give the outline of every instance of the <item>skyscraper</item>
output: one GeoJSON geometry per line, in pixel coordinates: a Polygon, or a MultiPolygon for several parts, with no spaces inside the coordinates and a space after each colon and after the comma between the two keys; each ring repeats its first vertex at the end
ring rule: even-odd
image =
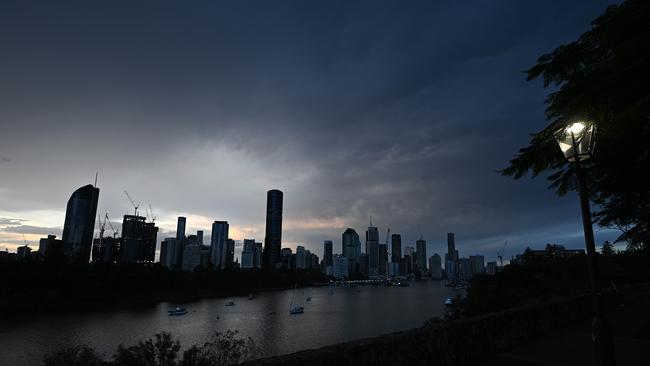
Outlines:
{"type": "Polygon", "coordinates": [[[92,185],[87,185],[78,189],[73,193],[68,201],[67,205],[62,238],[64,253],[72,262],[87,263],[90,259],[99,191],[100,190],[92,185]]]}
{"type": "Polygon", "coordinates": [[[181,240],[185,239],[186,219],[185,217],[179,216],[177,220],[177,227],[176,238],[177,240],[181,240]]]}
{"type": "Polygon", "coordinates": [[[225,268],[226,254],[229,232],[229,226],[228,222],[224,221],[214,221],[212,228],[211,238],[210,255],[210,259],[214,267],[218,269],[222,269],[225,268]]]}
{"type": "Polygon", "coordinates": [[[249,269],[254,267],[255,243],[255,239],[244,239],[243,247],[241,257],[241,269],[249,269]]]}
{"type": "Polygon", "coordinates": [[[388,245],[386,244],[379,244],[378,247],[379,257],[378,270],[378,274],[384,276],[388,274],[388,245]]]}
{"type": "Polygon", "coordinates": [[[327,266],[332,266],[333,264],[332,259],[333,261],[333,244],[331,240],[325,240],[324,243],[324,253],[323,257],[325,268],[329,267],[327,266]]]}
{"type": "Polygon", "coordinates": [[[307,268],[306,267],[306,251],[304,247],[300,245],[296,247],[296,268],[301,269],[307,268]]]}
{"type": "Polygon", "coordinates": [[[197,231],[197,239],[199,244],[202,245],[203,245],[203,240],[204,232],[202,230],[198,230],[200,231],[197,231]]]}
{"type": "Polygon", "coordinates": [[[458,279],[458,272],[459,268],[458,261],[458,252],[455,248],[455,244],[454,233],[448,233],[447,236],[448,246],[447,259],[445,267],[447,278],[452,279],[458,279]],[[452,265],[448,264],[452,263],[452,265]]]}
{"type": "Polygon", "coordinates": [[[264,242],[263,259],[263,268],[275,269],[280,259],[282,225],[283,192],[275,189],[267,192],[266,225],[266,230],[264,242]]]}
{"type": "Polygon", "coordinates": [[[402,254],[401,251],[401,235],[399,234],[392,234],[391,237],[391,262],[398,263],[399,263],[402,254]]]}
{"type": "Polygon", "coordinates": [[[148,262],[154,262],[155,250],[157,242],[157,233],[158,229],[153,222],[146,222],[146,218],[138,215],[124,215],[122,225],[122,247],[120,251],[120,260],[125,263],[148,262]]]}
{"type": "Polygon", "coordinates": [[[342,235],[342,255],[347,258],[351,261],[358,262],[359,257],[361,253],[361,246],[359,236],[355,230],[351,228],[347,228],[342,235]]]}
{"type": "Polygon", "coordinates": [[[371,224],[366,232],[366,252],[368,260],[368,276],[378,276],[379,259],[378,236],[378,231],[377,227],[372,226],[372,222],[371,224]]]}
{"type": "Polygon", "coordinates": [[[416,258],[417,266],[422,274],[426,273],[427,265],[427,264],[426,241],[422,239],[416,241],[416,258]]]}
{"type": "Polygon", "coordinates": [[[429,264],[430,276],[434,279],[438,279],[442,278],[442,271],[441,258],[436,252],[434,255],[429,258],[429,264]]]}

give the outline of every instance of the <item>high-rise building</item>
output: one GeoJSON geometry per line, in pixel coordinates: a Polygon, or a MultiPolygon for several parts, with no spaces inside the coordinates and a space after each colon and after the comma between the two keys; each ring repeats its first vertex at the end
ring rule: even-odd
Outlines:
{"type": "Polygon", "coordinates": [[[50,256],[57,257],[55,256],[61,257],[63,254],[63,241],[59,239],[56,239],[56,235],[48,235],[48,238],[41,238],[39,242],[39,248],[38,252],[42,257],[46,257],[50,256]]]}
{"type": "Polygon", "coordinates": [[[255,242],[254,249],[253,266],[256,268],[262,268],[262,260],[263,246],[261,242],[255,242]]]}
{"type": "Polygon", "coordinates": [[[359,271],[360,265],[361,247],[360,240],[359,236],[355,230],[351,228],[347,228],[342,235],[342,255],[348,259],[348,265],[351,267],[348,269],[349,273],[354,273],[359,271]]]}
{"type": "Polygon", "coordinates": [[[415,250],[414,248],[410,246],[406,246],[404,250],[405,270],[405,275],[408,275],[413,274],[415,261],[414,259],[415,255],[415,250]]]}
{"type": "Polygon", "coordinates": [[[471,271],[472,275],[480,274],[485,272],[485,267],[484,256],[478,255],[474,255],[469,257],[471,267],[471,271]]]}
{"type": "Polygon", "coordinates": [[[175,238],[165,238],[161,243],[160,262],[162,266],[172,269],[175,266],[179,266],[182,264],[177,261],[177,257],[179,260],[181,256],[177,255],[178,250],[176,246],[181,244],[181,242],[175,238]]]}
{"type": "Polygon", "coordinates": [[[199,244],[202,245],[203,245],[203,241],[204,231],[200,230],[198,230],[197,233],[197,239],[199,244]]]}
{"type": "Polygon", "coordinates": [[[302,246],[297,246],[296,249],[296,264],[295,268],[301,269],[305,269],[306,267],[306,252],[304,247],[302,246]]]}
{"type": "Polygon", "coordinates": [[[228,269],[232,269],[235,268],[235,260],[234,256],[235,246],[235,241],[232,239],[228,239],[227,242],[224,259],[224,268],[228,269]]]}
{"type": "Polygon", "coordinates": [[[455,242],[454,233],[447,233],[448,250],[447,254],[445,270],[446,272],[447,278],[452,279],[458,279],[459,275],[458,271],[460,267],[459,268],[458,262],[459,258],[458,256],[458,252],[455,247],[455,242]],[[452,262],[455,264],[448,267],[448,262],[452,262]]]}
{"type": "Polygon", "coordinates": [[[153,222],[146,222],[146,218],[138,215],[124,215],[122,226],[122,236],[120,254],[120,261],[125,263],[148,262],[153,262],[155,258],[155,250],[157,242],[157,235],[158,229],[153,222]]]}
{"type": "Polygon", "coordinates": [[[62,237],[64,254],[73,262],[84,263],[88,263],[90,258],[97,206],[99,194],[99,189],[90,184],[77,189],[68,200],[62,237]]]}
{"type": "Polygon", "coordinates": [[[282,225],[283,192],[275,189],[267,192],[266,223],[266,228],[263,253],[263,268],[275,269],[280,260],[282,225]]]}
{"type": "Polygon", "coordinates": [[[436,252],[434,255],[429,258],[429,266],[430,276],[434,279],[441,279],[442,277],[442,267],[441,258],[436,252]]]}
{"type": "Polygon", "coordinates": [[[176,238],[177,240],[181,240],[185,239],[186,219],[186,217],[179,216],[177,219],[177,225],[176,238]]]}
{"type": "Polygon", "coordinates": [[[331,240],[325,240],[324,243],[324,254],[323,258],[325,267],[332,266],[333,264],[332,260],[333,252],[333,244],[331,240]]]}
{"type": "Polygon", "coordinates": [[[469,258],[468,258],[462,257],[464,258],[459,258],[457,262],[458,264],[458,274],[460,279],[463,280],[467,280],[471,279],[472,275],[472,268],[471,263],[469,258]]]}
{"type": "Polygon", "coordinates": [[[388,245],[386,244],[380,244],[378,245],[379,255],[378,274],[382,276],[384,276],[388,274],[388,245]]]}
{"type": "Polygon", "coordinates": [[[197,244],[190,244],[186,245],[183,253],[183,261],[181,267],[183,271],[193,271],[201,265],[201,246],[197,244]]]}
{"type": "Polygon", "coordinates": [[[379,264],[379,251],[378,242],[379,236],[377,227],[372,226],[372,223],[366,232],[366,246],[367,264],[368,268],[367,272],[369,277],[378,276],[379,274],[378,270],[379,264]]]}
{"type": "Polygon", "coordinates": [[[349,274],[348,270],[349,266],[348,262],[348,258],[342,255],[337,254],[333,255],[333,259],[332,274],[335,278],[343,279],[348,278],[349,274]]]}
{"type": "Polygon", "coordinates": [[[93,238],[92,257],[92,262],[112,263],[120,261],[120,256],[121,238],[111,237],[93,238]]]}
{"type": "Polygon", "coordinates": [[[242,252],[241,257],[241,269],[249,269],[254,267],[255,243],[255,239],[244,239],[242,252]]]}
{"type": "Polygon", "coordinates": [[[496,261],[489,261],[491,262],[487,262],[486,269],[486,273],[492,275],[496,274],[498,270],[497,263],[496,261]]]}
{"type": "Polygon", "coordinates": [[[229,232],[229,225],[227,221],[215,221],[212,225],[211,240],[210,252],[211,250],[210,258],[214,268],[221,269],[225,268],[227,247],[229,232]]]}
{"type": "Polygon", "coordinates": [[[423,274],[428,271],[427,270],[427,260],[426,245],[426,241],[422,239],[420,239],[416,241],[416,258],[417,266],[421,273],[423,274]]]}
{"type": "Polygon", "coordinates": [[[399,234],[392,234],[391,237],[391,262],[394,262],[399,263],[400,260],[402,255],[401,242],[401,235],[399,234]]]}

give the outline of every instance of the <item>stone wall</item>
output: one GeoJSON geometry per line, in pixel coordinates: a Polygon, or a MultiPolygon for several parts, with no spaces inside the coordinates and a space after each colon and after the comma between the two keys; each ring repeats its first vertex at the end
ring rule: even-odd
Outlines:
{"type": "MultiPolygon", "coordinates": [[[[446,322],[431,320],[419,328],[356,341],[327,346],[319,349],[302,351],[292,354],[251,361],[244,365],[337,365],[353,365],[357,366],[370,365],[438,365],[442,366],[455,365],[465,365],[505,349],[522,344],[547,332],[563,327],[592,315],[591,296],[585,295],[537,305],[517,308],[472,318],[446,322]]],[[[645,285],[625,294],[629,301],[635,296],[647,296],[649,286],[645,285]]],[[[621,294],[610,294],[602,298],[607,308],[622,300],[621,294]]]]}

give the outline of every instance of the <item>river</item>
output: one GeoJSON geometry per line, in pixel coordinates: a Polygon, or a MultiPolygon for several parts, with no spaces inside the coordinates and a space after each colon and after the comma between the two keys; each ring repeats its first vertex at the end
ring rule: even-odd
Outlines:
{"type": "Polygon", "coordinates": [[[185,346],[205,343],[216,331],[237,330],[241,336],[250,336],[261,350],[262,356],[278,355],[418,327],[428,318],[444,315],[444,299],[456,293],[437,281],[411,282],[410,287],[338,287],[332,290],[326,287],[311,287],[295,291],[297,302],[305,307],[305,314],[290,315],[288,310],[294,290],[257,293],[251,301],[247,296],[189,301],[182,303],[163,302],[149,305],[117,307],[109,310],[97,310],[61,314],[39,315],[32,318],[25,315],[0,325],[0,365],[38,365],[46,354],[59,349],[79,344],[88,344],[108,358],[120,343],[129,346],[163,331],[169,332],[185,346]],[[178,305],[188,309],[188,315],[172,317],[166,311],[178,305]],[[228,301],[235,301],[235,306],[224,306],[228,301]],[[311,296],[311,302],[304,301],[311,296]]]}

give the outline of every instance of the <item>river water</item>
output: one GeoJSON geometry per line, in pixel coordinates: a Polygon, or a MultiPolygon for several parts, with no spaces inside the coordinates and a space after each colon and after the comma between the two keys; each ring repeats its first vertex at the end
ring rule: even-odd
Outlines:
{"type": "Polygon", "coordinates": [[[204,344],[216,331],[237,330],[239,335],[252,337],[264,356],[283,354],[418,327],[428,318],[444,315],[444,300],[455,292],[436,281],[411,282],[410,287],[360,287],[356,288],[338,287],[332,290],[326,287],[305,288],[295,291],[296,303],[305,307],[305,314],[290,315],[288,309],[295,290],[257,293],[251,301],[246,296],[216,299],[206,299],[177,303],[163,302],[156,304],[62,314],[19,318],[0,324],[0,365],[33,365],[41,362],[45,354],[69,346],[85,344],[93,347],[108,358],[121,342],[128,346],[167,330],[185,347],[194,344],[204,344]],[[169,317],[166,311],[178,305],[184,307],[190,312],[183,316],[169,317]],[[228,301],[235,301],[235,306],[224,306],[228,301]],[[304,301],[311,296],[311,302],[304,301]]]}

